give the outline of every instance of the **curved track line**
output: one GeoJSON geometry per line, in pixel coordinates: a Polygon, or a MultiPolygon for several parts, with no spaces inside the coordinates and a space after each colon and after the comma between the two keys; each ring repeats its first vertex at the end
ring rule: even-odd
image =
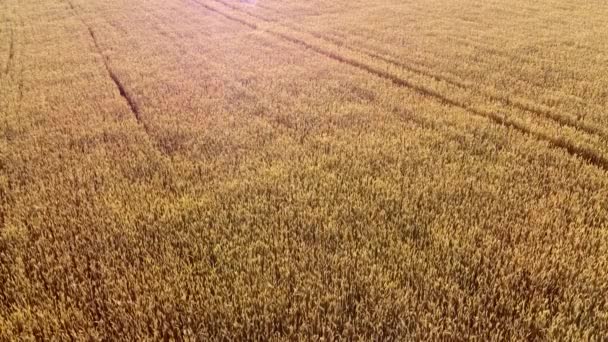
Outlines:
{"type": "Polygon", "coordinates": [[[214,8],[202,2],[195,0],[191,0],[202,7],[206,8],[208,10],[218,14],[228,19],[239,23],[253,29],[257,29],[258,27],[256,24],[248,22],[239,18],[232,16],[214,8]]]}
{"type": "MultiPolygon", "coordinates": [[[[24,74],[24,67],[23,63],[19,63],[20,66],[19,70],[18,91],[17,109],[16,114],[20,114],[23,104],[23,100],[24,96],[23,92],[24,80],[23,76],[24,74]]],[[[22,29],[25,25],[22,18],[20,18],[19,22],[21,27],[22,29]]],[[[23,49],[21,49],[20,53],[17,58],[23,59],[23,49]]]]}
{"type": "Polygon", "coordinates": [[[109,66],[109,62],[105,56],[101,52],[101,50],[96,37],[91,27],[87,27],[89,33],[99,54],[103,57],[105,67],[110,77],[116,86],[119,91],[120,95],[124,98],[128,105],[130,109],[133,113],[137,121],[145,126],[141,119],[141,115],[138,107],[136,103],[132,97],[128,94],[124,86],[120,80],[109,66]]]}
{"type": "Polygon", "coordinates": [[[66,0],[71,9],[87,29],[96,49],[97,54],[101,56],[105,68],[108,75],[118,90],[120,95],[124,99],[133,115],[138,123],[141,124],[145,131],[149,134],[149,129],[146,123],[142,119],[139,108],[136,102],[126,89],[123,83],[110,66],[108,58],[104,55],[93,30],[78,13],[71,1],[66,0]]]}
{"type": "MultiPolygon", "coordinates": [[[[328,58],[354,67],[390,81],[395,84],[402,87],[414,90],[422,95],[436,99],[441,103],[462,109],[476,116],[488,119],[496,124],[509,127],[519,131],[540,141],[544,141],[555,147],[565,150],[574,157],[579,157],[605,171],[608,171],[608,159],[589,148],[574,145],[564,139],[551,136],[543,132],[534,131],[527,127],[521,123],[495,113],[477,109],[459,101],[452,99],[426,87],[414,84],[407,80],[351,58],[346,57],[336,53],[281,32],[277,32],[262,28],[261,31],[289,42],[302,46],[328,58]]],[[[253,29],[258,29],[257,25],[223,12],[213,7],[207,5],[197,0],[191,0],[203,7],[228,19],[242,24],[253,29]]]]}
{"type": "Polygon", "coordinates": [[[11,68],[12,62],[13,64],[14,52],[14,29],[11,25],[10,34],[10,36],[9,51],[4,70],[4,75],[8,74],[11,68]]]}
{"type": "MultiPolygon", "coordinates": [[[[274,24],[301,33],[309,34],[314,37],[326,41],[355,52],[374,58],[379,59],[387,63],[400,67],[413,73],[417,73],[433,79],[439,82],[444,82],[459,88],[466,88],[466,86],[463,82],[445,77],[440,75],[434,74],[416,67],[395,60],[395,59],[371,52],[367,51],[360,47],[356,47],[345,45],[337,39],[328,37],[325,35],[311,31],[301,29],[292,24],[286,23],[282,23],[278,21],[272,20],[265,17],[242,9],[223,0],[212,0],[219,3],[220,3],[229,8],[265,22],[274,24]]],[[[281,13],[273,9],[266,7],[264,8],[280,15],[281,13]]]]}
{"type": "MultiPolygon", "coordinates": [[[[596,135],[604,139],[608,140],[608,132],[597,126],[576,120],[569,115],[559,114],[547,109],[539,109],[505,96],[496,96],[480,89],[471,90],[464,82],[456,80],[417,68],[398,61],[392,58],[368,51],[360,47],[355,47],[344,45],[337,40],[318,33],[298,28],[290,24],[271,20],[261,15],[249,12],[224,0],[212,0],[229,8],[267,23],[271,23],[301,33],[309,34],[314,37],[334,44],[339,47],[343,47],[354,52],[360,53],[406,70],[432,79],[438,82],[444,82],[461,89],[471,92],[477,91],[479,94],[492,101],[498,102],[505,106],[511,106],[528,113],[551,120],[559,125],[573,128],[591,135],[596,135]]],[[[274,13],[281,14],[277,10],[271,9],[274,13]]],[[[244,20],[236,18],[240,21],[244,20]]]]}

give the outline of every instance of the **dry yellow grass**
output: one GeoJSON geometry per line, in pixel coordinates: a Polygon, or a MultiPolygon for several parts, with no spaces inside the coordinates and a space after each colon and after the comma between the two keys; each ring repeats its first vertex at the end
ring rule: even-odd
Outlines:
{"type": "Polygon", "coordinates": [[[608,5],[598,0],[573,3],[567,1],[377,0],[297,1],[259,0],[255,3],[226,0],[3,0],[0,7],[0,340],[482,340],[608,340],[608,22],[608,5]]]}

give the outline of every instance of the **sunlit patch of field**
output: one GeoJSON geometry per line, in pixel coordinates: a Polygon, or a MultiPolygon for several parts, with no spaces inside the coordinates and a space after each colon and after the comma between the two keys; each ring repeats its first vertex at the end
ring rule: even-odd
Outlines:
{"type": "Polygon", "coordinates": [[[562,0],[523,1],[421,0],[324,1],[234,0],[6,0],[0,3],[0,340],[56,339],[101,340],[605,340],[608,336],[608,48],[608,4],[595,0],[575,4],[562,0]]]}

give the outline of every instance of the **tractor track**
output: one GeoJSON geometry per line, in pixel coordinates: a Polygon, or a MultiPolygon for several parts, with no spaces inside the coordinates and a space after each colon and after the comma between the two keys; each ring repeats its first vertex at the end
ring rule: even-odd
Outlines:
{"type": "MultiPolygon", "coordinates": [[[[542,104],[527,104],[517,99],[513,99],[507,96],[494,95],[481,89],[471,90],[471,86],[462,81],[439,75],[414,67],[398,61],[391,57],[367,51],[362,48],[353,48],[349,46],[345,46],[346,48],[356,52],[359,52],[382,61],[389,64],[400,67],[413,73],[417,73],[432,79],[438,82],[443,81],[455,87],[469,92],[476,91],[481,95],[489,100],[497,102],[504,106],[511,106],[522,111],[552,120],[562,126],[567,126],[591,135],[596,135],[608,141],[608,131],[594,124],[574,119],[573,115],[557,113],[551,109],[545,108],[536,108],[533,106],[546,107],[542,104]]],[[[333,43],[338,46],[344,46],[335,39],[327,37],[320,34],[304,31],[304,32],[316,37],[333,43]]],[[[297,27],[292,29],[297,31],[297,27]]]]}
{"type": "Polygon", "coordinates": [[[15,30],[17,24],[19,28],[24,28],[23,18],[22,20],[13,8],[13,15],[17,18],[7,21],[8,32],[10,32],[9,45],[9,50],[3,71],[5,76],[8,77],[17,82],[17,100],[15,101],[16,105],[16,113],[20,113],[23,102],[23,86],[24,88],[23,77],[24,67],[22,63],[18,63],[18,59],[22,58],[22,54],[17,50],[15,30]]]}
{"type": "Polygon", "coordinates": [[[142,119],[141,112],[137,104],[132,95],[128,92],[123,83],[111,67],[108,57],[103,54],[101,47],[95,34],[91,26],[87,24],[85,20],[81,17],[72,2],[68,0],[66,0],[71,9],[80,20],[86,28],[96,49],[96,53],[101,57],[106,71],[112,81],[117,89],[120,95],[125,101],[137,123],[143,127],[145,132],[149,135],[150,130],[147,124],[142,119]]]}
{"type": "MultiPolygon", "coordinates": [[[[433,90],[416,84],[370,65],[325,49],[283,32],[278,32],[265,28],[261,28],[255,23],[231,15],[197,0],[191,0],[204,8],[221,16],[255,30],[258,30],[313,51],[325,57],[351,66],[387,80],[396,85],[413,90],[424,96],[435,99],[445,105],[459,108],[476,116],[485,118],[499,125],[508,127],[567,152],[574,157],[580,158],[604,171],[608,171],[608,159],[590,148],[575,145],[570,142],[559,137],[555,137],[543,132],[536,131],[517,121],[501,115],[472,107],[462,102],[448,97],[433,90]]],[[[218,0],[213,0],[219,3],[223,3],[218,0]]]]}
{"type": "MultiPolygon", "coordinates": [[[[18,115],[21,111],[23,104],[24,92],[23,87],[24,89],[24,68],[23,63],[20,63],[18,82],[18,90],[17,111],[18,115]]],[[[22,18],[20,18],[20,25],[23,29],[24,23],[22,18]]],[[[23,51],[22,49],[19,57],[23,59],[23,51]]]]}
{"type": "Polygon", "coordinates": [[[14,39],[15,41],[14,34],[14,29],[11,24],[11,27],[9,31],[10,33],[9,50],[7,59],[5,64],[4,73],[6,76],[9,73],[12,65],[15,53],[15,49],[14,44],[15,46],[14,39]]]}
{"type": "MultiPolygon", "coordinates": [[[[575,119],[576,115],[566,112],[561,113],[552,109],[541,103],[534,103],[530,104],[523,102],[529,99],[525,98],[518,99],[507,96],[500,96],[494,95],[482,89],[476,89],[479,94],[493,101],[499,102],[506,106],[512,106],[522,111],[552,120],[561,125],[570,127],[592,135],[597,135],[608,142],[608,130],[601,127],[596,124],[575,119]]],[[[493,47],[488,47],[478,42],[472,43],[470,39],[457,37],[450,37],[450,39],[458,44],[472,47],[494,56],[508,60],[512,60],[517,59],[531,65],[538,62],[550,64],[554,61],[543,58],[532,58],[525,56],[511,54],[497,49],[493,47]]],[[[380,55],[379,59],[395,65],[393,57],[388,57],[380,55]]],[[[544,88],[543,82],[532,82],[529,80],[524,80],[537,88],[544,88]]],[[[455,82],[464,85],[463,90],[471,87],[467,85],[459,81],[455,82]]],[[[374,53],[367,52],[371,57],[374,53]]],[[[333,40],[330,37],[328,41],[333,40]]],[[[451,74],[455,77],[459,76],[451,74]]],[[[432,78],[434,76],[428,75],[432,78]]],[[[555,90],[555,88],[550,89],[555,90]]]]}
{"type": "MultiPolygon", "coordinates": [[[[389,64],[400,67],[408,71],[422,75],[433,79],[438,82],[444,82],[459,88],[466,88],[466,85],[462,82],[439,75],[434,74],[416,67],[397,61],[389,57],[379,55],[379,54],[367,51],[364,48],[348,46],[337,40],[315,32],[300,29],[294,25],[277,21],[271,20],[265,17],[242,9],[223,0],[212,0],[236,11],[240,12],[267,23],[271,23],[301,33],[308,34],[318,39],[327,41],[339,47],[342,47],[357,53],[381,60],[389,64]]],[[[273,12],[280,14],[278,11],[264,7],[273,12]]]]}
{"type": "Polygon", "coordinates": [[[192,0],[193,2],[206,9],[226,18],[235,22],[237,22],[243,25],[253,29],[258,29],[258,26],[255,24],[230,15],[214,8],[200,1],[194,0],[192,0]]]}
{"type": "MultiPolygon", "coordinates": [[[[300,33],[308,34],[318,39],[324,40],[337,46],[345,48],[356,53],[360,53],[374,59],[377,59],[415,74],[418,74],[431,79],[437,82],[444,82],[462,90],[470,92],[476,91],[485,98],[492,101],[497,102],[506,107],[512,107],[531,114],[551,120],[561,126],[566,126],[585,133],[598,136],[604,140],[608,141],[608,132],[600,127],[574,119],[571,115],[567,115],[556,113],[548,109],[540,109],[505,96],[496,96],[480,89],[472,90],[462,81],[456,80],[414,67],[389,57],[378,54],[359,47],[354,47],[345,45],[333,38],[328,37],[322,34],[301,29],[293,25],[271,20],[261,15],[244,10],[224,0],[212,0],[238,12],[239,12],[267,23],[274,24],[294,31],[300,33]]],[[[246,25],[253,28],[257,28],[255,24],[247,23],[246,25]]],[[[280,14],[279,12],[273,9],[268,9],[274,12],[280,14]]],[[[243,22],[244,20],[237,18],[238,22],[243,22]]]]}

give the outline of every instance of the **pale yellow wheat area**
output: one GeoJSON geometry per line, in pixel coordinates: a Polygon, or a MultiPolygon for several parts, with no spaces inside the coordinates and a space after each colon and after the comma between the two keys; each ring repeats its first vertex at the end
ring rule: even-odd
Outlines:
{"type": "Polygon", "coordinates": [[[417,340],[604,340],[608,339],[608,6],[604,1],[344,0],[331,1],[137,0],[4,0],[0,5],[0,340],[193,340],[325,340],[400,341],[417,340]]]}

